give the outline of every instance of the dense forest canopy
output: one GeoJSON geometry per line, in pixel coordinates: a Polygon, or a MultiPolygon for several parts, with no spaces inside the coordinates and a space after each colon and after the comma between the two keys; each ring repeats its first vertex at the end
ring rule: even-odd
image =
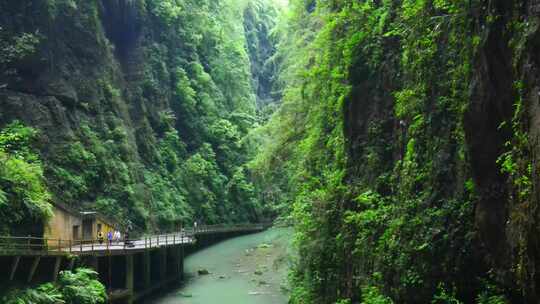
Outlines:
{"type": "MultiPolygon", "coordinates": [[[[49,220],[54,202],[114,215],[125,225],[132,225],[137,232],[163,231],[198,221],[204,223],[257,222],[278,217],[295,226],[295,254],[292,258],[290,303],[476,303],[480,304],[539,303],[540,280],[536,270],[540,258],[537,162],[539,109],[538,60],[540,8],[538,1],[498,0],[59,0],[15,1],[0,2],[0,217],[0,232],[5,235],[40,233],[37,224],[49,220]]],[[[50,285],[43,287],[62,298],[62,286],[50,285]]],[[[25,297],[25,291],[13,291],[11,297],[25,297]]],[[[90,280],[92,274],[78,274],[90,280]]]]}

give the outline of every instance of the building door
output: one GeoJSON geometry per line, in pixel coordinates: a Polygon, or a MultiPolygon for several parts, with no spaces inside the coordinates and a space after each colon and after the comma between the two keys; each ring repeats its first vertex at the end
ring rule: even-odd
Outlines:
{"type": "Polygon", "coordinates": [[[73,232],[72,239],[75,240],[79,240],[80,238],[80,226],[78,225],[74,225],[73,228],[73,232]]]}
{"type": "Polygon", "coordinates": [[[93,238],[93,220],[91,219],[84,219],[82,225],[83,223],[83,240],[92,240],[93,238]]]}

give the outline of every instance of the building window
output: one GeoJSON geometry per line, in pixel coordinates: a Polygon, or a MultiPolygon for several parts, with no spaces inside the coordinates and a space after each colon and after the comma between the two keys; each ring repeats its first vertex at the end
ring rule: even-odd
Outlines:
{"type": "Polygon", "coordinates": [[[102,231],[102,224],[97,224],[97,229],[98,233],[100,231],[102,231]]]}

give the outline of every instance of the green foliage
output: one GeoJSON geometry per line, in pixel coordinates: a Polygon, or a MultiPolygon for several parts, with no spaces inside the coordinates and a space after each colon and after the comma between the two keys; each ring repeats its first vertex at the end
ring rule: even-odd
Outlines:
{"type": "MultiPolygon", "coordinates": [[[[533,215],[536,209],[532,196],[534,192],[533,178],[533,171],[534,163],[531,156],[533,149],[530,140],[527,112],[525,100],[525,91],[526,89],[524,81],[515,81],[514,85],[517,95],[517,99],[514,105],[514,112],[510,121],[505,121],[499,126],[499,130],[504,131],[508,131],[512,135],[509,140],[505,142],[505,147],[506,151],[501,154],[497,160],[501,173],[507,176],[511,191],[510,196],[509,220],[508,223],[516,248],[514,265],[513,270],[518,279],[521,286],[527,285],[527,281],[533,280],[534,274],[529,270],[533,267],[529,259],[527,252],[529,247],[531,235],[529,233],[536,225],[536,221],[533,215]]],[[[524,34],[521,29],[512,29],[515,31],[514,35],[514,39],[522,39],[524,34]]],[[[519,47],[514,45],[514,51],[518,54],[523,50],[516,49],[519,47]]]]}
{"type": "MultiPolygon", "coordinates": [[[[20,61],[25,59],[30,56],[34,55],[37,51],[37,47],[40,43],[42,38],[38,33],[22,33],[19,35],[10,37],[10,35],[0,26],[0,67],[7,69],[13,68],[13,65],[20,61]]],[[[2,72],[6,74],[6,71],[2,72]]]]}
{"type": "Polygon", "coordinates": [[[33,129],[25,126],[16,120],[3,128],[0,132],[0,215],[4,219],[0,225],[0,230],[4,231],[19,228],[24,225],[29,225],[40,222],[49,218],[52,214],[52,208],[50,204],[50,200],[51,196],[44,180],[42,165],[37,154],[33,150],[32,145],[38,133],[33,129]]]}
{"type": "MultiPolygon", "coordinates": [[[[503,296],[501,291],[493,285],[487,284],[483,284],[484,288],[477,296],[474,303],[479,304],[505,304],[509,303],[505,296],[503,296]]],[[[442,282],[438,287],[437,291],[434,296],[431,302],[433,304],[459,304],[464,303],[457,299],[455,288],[448,290],[442,282]]]]}
{"type": "Polygon", "coordinates": [[[509,304],[510,302],[505,296],[503,291],[495,285],[487,282],[483,282],[483,291],[477,296],[476,301],[477,304],[509,304]]]}
{"type": "Polygon", "coordinates": [[[10,291],[1,298],[2,302],[8,304],[102,304],[106,303],[107,299],[105,288],[97,279],[97,273],[89,269],[79,268],[75,272],[65,271],[61,272],[58,283],[47,283],[33,288],[29,288],[21,290],[17,289],[10,291]]]}
{"type": "Polygon", "coordinates": [[[263,107],[267,106],[280,97],[280,89],[277,82],[279,75],[279,71],[281,60],[276,54],[276,46],[281,40],[280,32],[275,30],[281,10],[273,1],[257,0],[253,1],[249,1],[244,11],[244,24],[246,40],[246,45],[251,64],[252,86],[257,96],[257,104],[263,107]]]}
{"type": "Polygon", "coordinates": [[[285,58],[281,79],[286,84],[281,106],[261,129],[263,147],[250,166],[255,172],[258,189],[272,199],[289,202],[297,233],[295,242],[299,253],[290,276],[293,287],[290,303],[332,303],[363,298],[364,303],[428,303],[437,292],[437,277],[443,277],[456,286],[456,294],[438,294],[461,301],[463,294],[479,294],[477,274],[465,277],[461,273],[474,268],[473,243],[473,205],[475,189],[466,160],[463,115],[467,106],[474,39],[469,32],[469,1],[313,1],[291,1],[279,54],[285,58]],[[453,182],[457,175],[461,182],[453,182]]]}
{"type": "Polygon", "coordinates": [[[167,0],[165,1],[161,1],[153,7],[152,13],[159,17],[168,25],[170,25],[180,17],[185,8],[179,5],[177,1],[171,0],[167,0]]]}
{"type": "Polygon", "coordinates": [[[378,288],[371,286],[367,286],[369,287],[364,287],[362,290],[362,299],[361,303],[364,304],[393,304],[394,302],[389,298],[383,295],[378,289],[378,288]]]}
{"type": "Polygon", "coordinates": [[[8,304],[62,304],[66,303],[63,298],[63,296],[60,292],[57,287],[50,283],[44,284],[34,289],[30,288],[22,290],[15,290],[11,291],[6,295],[2,298],[2,302],[8,304]]]}
{"type": "Polygon", "coordinates": [[[209,144],[204,144],[199,151],[188,159],[183,166],[182,174],[185,188],[187,193],[187,198],[195,209],[195,219],[204,219],[209,223],[218,223],[225,214],[226,205],[220,203],[226,200],[225,187],[227,177],[220,172],[216,162],[216,155],[209,144]]]}
{"type": "MultiPolygon", "coordinates": [[[[3,24],[0,30],[0,66],[6,73],[0,74],[0,89],[9,88],[8,95],[17,93],[35,95],[37,103],[55,97],[59,105],[58,117],[38,119],[29,114],[30,120],[44,127],[47,146],[42,148],[44,174],[53,199],[78,209],[95,210],[105,214],[114,214],[120,223],[133,223],[135,230],[166,230],[198,220],[209,223],[258,221],[264,209],[257,199],[255,189],[245,165],[252,155],[246,139],[257,120],[257,97],[259,93],[253,80],[259,76],[254,75],[274,53],[276,40],[270,35],[278,13],[273,4],[258,0],[166,0],[127,1],[124,6],[114,2],[59,0],[45,0],[27,5],[7,2],[0,5],[3,24]],[[255,40],[261,44],[252,46],[255,40]]],[[[12,194],[0,185],[0,205],[7,205],[12,194]]],[[[271,72],[269,67],[260,78],[269,81],[271,72]]],[[[23,168],[13,160],[13,167],[23,168]]]]}
{"type": "Polygon", "coordinates": [[[75,272],[65,271],[61,272],[58,284],[60,290],[64,297],[66,304],[101,304],[106,302],[107,298],[105,288],[97,279],[98,275],[95,271],[88,269],[80,268],[75,270],[75,272]]]}
{"type": "MultiPolygon", "coordinates": [[[[185,1],[147,1],[145,21],[152,24],[151,31],[160,37],[159,41],[144,47],[143,51],[147,59],[144,68],[141,97],[148,107],[153,107],[157,100],[170,105],[170,109],[160,110],[157,122],[150,120],[145,122],[144,139],[137,139],[144,148],[139,151],[149,164],[142,172],[146,194],[141,198],[151,200],[135,210],[153,226],[166,227],[181,222],[190,223],[194,220],[210,223],[256,220],[262,208],[255,198],[254,188],[244,170],[244,165],[249,158],[244,140],[255,122],[255,93],[251,83],[249,55],[246,51],[246,34],[244,30],[244,10],[251,5],[251,1],[198,1],[185,1]]],[[[262,22],[270,24],[273,18],[269,17],[262,22]]],[[[106,193],[103,198],[112,197],[117,200],[116,196],[106,193]]],[[[128,163],[130,170],[139,170],[128,163]]]]}
{"type": "Polygon", "coordinates": [[[85,124],[81,125],[80,134],[83,141],[74,141],[62,147],[56,147],[56,152],[53,159],[47,164],[51,180],[51,186],[57,193],[62,189],[62,200],[66,202],[85,202],[92,203],[99,201],[97,205],[104,214],[115,214],[121,222],[130,218],[140,224],[142,216],[140,209],[143,203],[137,196],[136,189],[137,183],[132,169],[134,153],[127,143],[127,133],[124,126],[117,122],[100,134],[85,124]],[[113,204],[102,204],[107,201],[113,204]]]}
{"type": "Polygon", "coordinates": [[[3,128],[0,132],[0,151],[11,154],[15,156],[19,156],[22,158],[31,158],[36,156],[31,150],[31,145],[36,138],[38,134],[36,130],[32,128],[24,126],[20,121],[14,121],[3,128]]]}
{"type": "Polygon", "coordinates": [[[462,304],[462,302],[457,299],[455,294],[455,290],[451,291],[449,291],[445,288],[444,284],[440,283],[438,287],[437,291],[433,298],[431,302],[433,304],[462,304]]]}

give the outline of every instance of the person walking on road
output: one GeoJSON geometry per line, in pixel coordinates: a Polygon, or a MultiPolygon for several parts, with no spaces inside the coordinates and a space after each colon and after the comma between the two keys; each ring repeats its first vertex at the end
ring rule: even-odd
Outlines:
{"type": "Polygon", "coordinates": [[[130,240],[129,239],[129,230],[125,230],[127,231],[124,234],[124,241],[125,247],[130,247],[128,248],[134,247],[134,243],[130,240]]]}
{"type": "Polygon", "coordinates": [[[119,231],[117,230],[115,230],[113,236],[115,242],[119,244],[121,240],[121,235],[119,231]]]}
{"type": "Polygon", "coordinates": [[[97,238],[100,245],[103,244],[104,239],[103,234],[104,233],[100,230],[99,232],[98,230],[97,238]]]}
{"type": "Polygon", "coordinates": [[[107,238],[110,246],[111,245],[112,245],[113,238],[113,234],[112,231],[109,231],[107,234],[107,238]]]}

